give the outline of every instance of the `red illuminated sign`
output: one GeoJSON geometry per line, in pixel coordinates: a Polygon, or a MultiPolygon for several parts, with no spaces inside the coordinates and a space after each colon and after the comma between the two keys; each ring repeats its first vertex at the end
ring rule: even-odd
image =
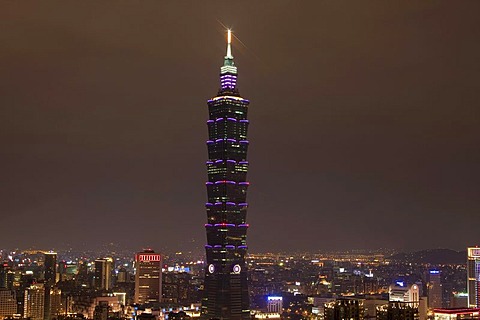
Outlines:
{"type": "Polygon", "coordinates": [[[161,260],[161,255],[159,254],[138,254],[137,257],[137,261],[148,262],[160,262],[161,260]]]}

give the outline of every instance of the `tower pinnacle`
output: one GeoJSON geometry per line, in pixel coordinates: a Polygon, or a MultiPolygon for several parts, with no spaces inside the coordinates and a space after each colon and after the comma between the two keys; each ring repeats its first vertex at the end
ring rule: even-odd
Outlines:
{"type": "Polygon", "coordinates": [[[225,58],[228,59],[233,59],[232,53],[231,50],[231,29],[228,29],[227,44],[227,53],[225,58]]]}
{"type": "Polygon", "coordinates": [[[224,58],[224,63],[221,67],[220,77],[221,83],[221,90],[234,90],[236,86],[237,72],[237,68],[234,63],[233,59],[231,46],[232,34],[231,30],[227,28],[227,48],[226,55],[224,58]]]}
{"type": "Polygon", "coordinates": [[[226,72],[227,69],[228,71],[228,72],[236,74],[236,69],[234,66],[231,45],[232,33],[230,29],[227,29],[227,48],[226,55],[224,58],[224,64],[221,71],[222,74],[226,72]],[[234,69],[230,68],[223,69],[226,67],[234,67],[234,69]]]}

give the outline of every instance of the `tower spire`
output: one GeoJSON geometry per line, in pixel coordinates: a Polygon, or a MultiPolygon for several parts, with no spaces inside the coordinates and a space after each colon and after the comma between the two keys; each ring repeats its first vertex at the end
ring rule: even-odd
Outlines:
{"type": "Polygon", "coordinates": [[[233,59],[233,58],[231,50],[231,29],[228,29],[227,32],[227,48],[226,59],[233,59]]]}
{"type": "Polygon", "coordinates": [[[234,63],[232,53],[231,45],[232,35],[232,31],[229,29],[227,29],[227,46],[226,55],[224,58],[224,63],[221,67],[220,77],[221,85],[221,90],[235,90],[236,85],[237,73],[237,68],[234,63]]]}
{"type": "MultiPolygon", "coordinates": [[[[223,67],[228,67],[226,66],[233,67],[234,67],[233,57],[232,52],[231,43],[232,37],[232,33],[231,29],[227,29],[227,46],[226,55],[224,58],[224,63],[223,67]]],[[[236,70],[233,72],[236,73],[236,70]]],[[[223,69],[222,72],[223,74],[223,69]]],[[[231,69],[230,72],[232,71],[231,69]]]]}

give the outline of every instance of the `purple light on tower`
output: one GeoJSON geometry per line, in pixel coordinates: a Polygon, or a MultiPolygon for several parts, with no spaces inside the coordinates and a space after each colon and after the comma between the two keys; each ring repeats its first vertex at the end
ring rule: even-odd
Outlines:
{"type": "Polygon", "coordinates": [[[221,89],[234,89],[236,85],[237,77],[236,75],[230,74],[223,74],[225,75],[221,75],[220,79],[221,83],[221,89]]]}

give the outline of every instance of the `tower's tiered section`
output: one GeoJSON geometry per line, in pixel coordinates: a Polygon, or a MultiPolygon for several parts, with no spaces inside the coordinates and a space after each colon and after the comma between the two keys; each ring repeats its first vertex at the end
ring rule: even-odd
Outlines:
{"type": "Polygon", "coordinates": [[[248,167],[247,154],[249,142],[247,138],[247,131],[249,123],[247,116],[249,101],[241,97],[236,87],[237,75],[237,69],[234,64],[231,52],[231,34],[229,29],[228,36],[227,53],[221,71],[220,77],[221,87],[216,97],[208,101],[209,118],[207,122],[209,138],[207,142],[209,160],[206,162],[208,173],[208,179],[206,183],[208,198],[206,205],[207,215],[207,222],[205,226],[207,235],[206,256],[207,263],[205,281],[205,293],[202,308],[203,319],[250,319],[245,257],[247,251],[246,238],[248,226],[246,222],[246,216],[248,204],[246,198],[248,185],[247,176],[248,167]]]}

